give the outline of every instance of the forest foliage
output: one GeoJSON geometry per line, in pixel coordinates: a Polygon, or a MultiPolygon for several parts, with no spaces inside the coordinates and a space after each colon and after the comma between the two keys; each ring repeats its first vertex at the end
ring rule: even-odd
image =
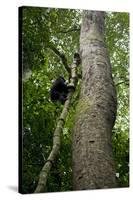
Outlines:
{"type": "MultiPolygon", "coordinates": [[[[81,19],[82,10],[60,9],[41,8],[29,7],[24,7],[23,9],[21,25],[22,25],[22,41],[23,69],[24,71],[31,70],[32,72],[31,76],[23,81],[23,154],[22,189],[23,193],[33,193],[37,184],[39,173],[47,158],[51,150],[52,144],[53,133],[55,129],[57,121],[63,106],[59,103],[52,103],[50,100],[50,89],[53,80],[62,74],[68,81],[68,75],[59,56],[53,51],[51,47],[56,48],[60,53],[65,54],[69,65],[71,64],[74,52],[79,51],[79,43],[81,19]]],[[[116,166],[116,176],[120,187],[127,187],[129,184],[129,65],[129,13],[106,12],[105,34],[106,42],[112,66],[112,72],[117,91],[118,106],[116,122],[113,131],[113,148],[116,166]]],[[[80,88],[80,80],[73,97],[70,110],[61,137],[61,149],[60,154],[48,177],[47,192],[60,191],[68,191],[72,190],[71,147],[72,131],[75,109],[78,100],[80,88]]]]}

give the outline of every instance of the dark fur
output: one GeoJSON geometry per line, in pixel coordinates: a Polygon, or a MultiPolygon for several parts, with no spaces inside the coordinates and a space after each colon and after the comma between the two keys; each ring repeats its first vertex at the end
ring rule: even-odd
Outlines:
{"type": "Polygon", "coordinates": [[[50,91],[51,97],[51,101],[53,102],[60,101],[63,105],[66,100],[68,92],[68,88],[65,82],[65,79],[64,78],[60,76],[61,77],[57,78],[53,84],[53,85],[50,91]]]}

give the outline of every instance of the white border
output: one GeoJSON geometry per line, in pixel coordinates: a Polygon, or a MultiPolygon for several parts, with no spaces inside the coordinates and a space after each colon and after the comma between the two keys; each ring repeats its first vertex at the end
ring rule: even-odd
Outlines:
{"type": "MultiPolygon", "coordinates": [[[[10,1],[4,0],[0,6],[0,46],[1,50],[0,55],[0,94],[1,94],[0,101],[0,136],[1,134],[0,144],[0,199],[8,199],[12,200],[25,199],[29,199],[33,200],[38,198],[39,200],[44,199],[66,199],[70,198],[81,199],[91,199],[100,198],[105,199],[120,198],[121,200],[130,199],[133,192],[132,188],[122,189],[98,190],[90,191],[74,192],[56,193],[24,195],[18,194],[15,189],[17,185],[18,157],[18,138],[17,134],[18,124],[18,116],[17,112],[18,108],[18,98],[17,100],[18,92],[17,88],[18,86],[18,80],[17,82],[18,72],[17,68],[18,64],[18,56],[17,58],[18,50],[18,11],[17,7],[24,5],[47,7],[72,8],[76,8],[94,10],[119,11],[131,12],[131,31],[130,46],[131,50],[130,69],[130,77],[131,81],[130,92],[130,103],[132,100],[132,82],[133,78],[132,74],[133,61],[132,63],[133,41],[133,19],[132,0],[125,0],[121,1],[115,0],[95,0],[91,1],[87,0],[45,0],[26,0],[20,1],[14,0],[10,1]]],[[[132,151],[133,145],[133,141],[132,134],[130,133],[131,139],[131,160],[133,160],[133,155],[132,151]]],[[[131,166],[131,180],[133,180],[133,171],[131,166]]],[[[132,123],[130,125],[130,131],[131,133],[132,127],[132,123]]],[[[130,108],[133,111],[133,107],[131,103],[130,108]]],[[[132,122],[132,113],[130,118],[132,122]]],[[[133,185],[131,181],[132,187],[133,185]]]]}

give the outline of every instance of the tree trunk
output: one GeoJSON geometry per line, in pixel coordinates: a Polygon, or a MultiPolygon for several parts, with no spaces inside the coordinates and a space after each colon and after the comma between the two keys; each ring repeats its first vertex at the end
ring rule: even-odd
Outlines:
{"type": "Polygon", "coordinates": [[[116,183],[114,163],[112,151],[112,146],[111,142],[112,134],[112,130],[114,123],[116,114],[117,102],[116,97],[116,93],[112,77],[111,67],[104,39],[104,12],[88,11],[83,11],[82,21],[80,39],[80,49],[82,65],[82,81],[80,97],[79,102],[77,106],[75,118],[75,123],[73,133],[73,189],[76,190],[90,189],[103,188],[111,188],[116,187],[116,183]]]}

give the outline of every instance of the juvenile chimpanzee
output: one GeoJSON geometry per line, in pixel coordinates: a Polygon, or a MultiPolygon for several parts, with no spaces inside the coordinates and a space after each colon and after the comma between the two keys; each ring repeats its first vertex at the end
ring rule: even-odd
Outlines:
{"type": "Polygon", "coordinates": [[[51,96],[51,100],[52,102],[59,101],[60,101],[63,105],[66,100],[68,92],[68,88],[65,80],[62,76],[59,76],[55,81],[53,84],[53,85],[50,91],[51,96]]]}

